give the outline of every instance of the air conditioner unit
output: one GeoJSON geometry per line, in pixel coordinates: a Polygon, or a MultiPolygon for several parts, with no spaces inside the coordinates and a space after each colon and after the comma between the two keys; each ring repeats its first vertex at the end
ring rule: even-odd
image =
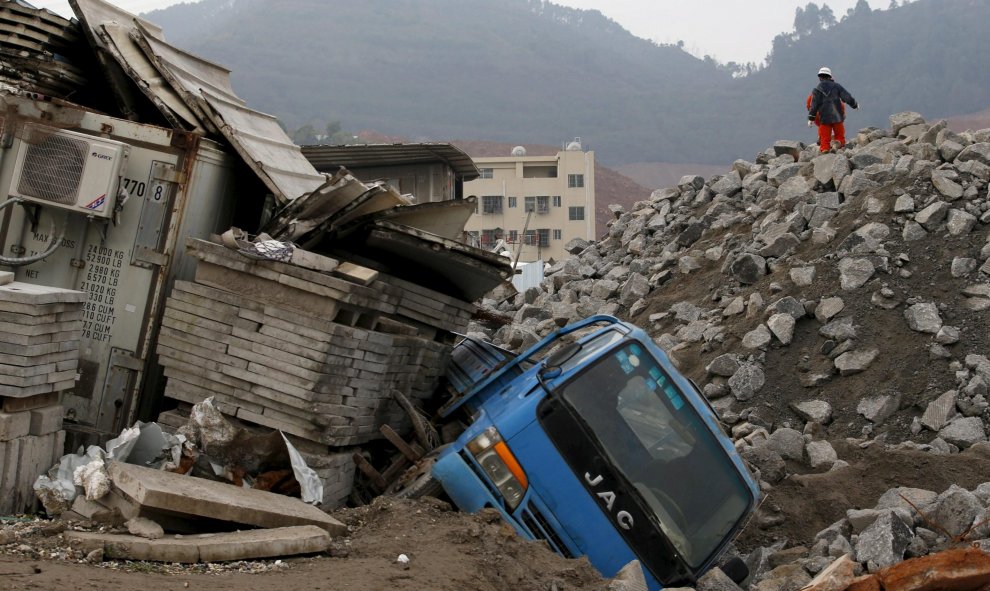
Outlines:
{"type": "Polygon", "coordinates": [[[31,124],[24,127],[22,138],[17,143],[15,166],[10,187],[10,196],[99,217],[111,217],[122,172],[131,148],[125,143],[79,133],[31,124]]]}

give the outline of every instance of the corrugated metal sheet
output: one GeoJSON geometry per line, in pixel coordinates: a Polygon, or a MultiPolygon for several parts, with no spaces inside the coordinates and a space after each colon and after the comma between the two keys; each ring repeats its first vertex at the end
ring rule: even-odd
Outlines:
{"type": "Polygon", "coordinates": [[[442,162],[446,164],[460,177],[467,182],[480,176],[480,172],[470,156],[455,146],[447,143],[412,143],[403,144],[334,145],[303,146],[302,152],[317,169],[326,172],[332,172],[341,166],[351,169],[366,167],[424,164],[442,162]]]}
{"type": "Polygon", "coordinates": [[[164,41],[160,28],[102,0],[69,0],[76,14],[101,48],[110,55],[152,100],[167,117],[179,115],[183,120],[192,115],[203,128],[223,135],[281,203],[290,201],[321,186],[326,180],[309,162],[277,123],[275,117],[251,109],[232,90],[228,69],[174,47],[164,41]],[[125,32],[139,48],[158,74],[152,77],[151,72],[130,52],[123,50],[121,37],[125,32]],[[176,105],[176,96],[188,108],[184,111],[176,105]],[[162,79],[167,83],[174,95],[165,90],[162,79]]]}

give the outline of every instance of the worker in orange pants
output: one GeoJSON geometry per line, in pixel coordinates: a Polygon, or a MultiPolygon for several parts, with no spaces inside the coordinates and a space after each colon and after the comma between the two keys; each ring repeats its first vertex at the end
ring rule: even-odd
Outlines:
{"type": "Polygon", "coordinates": [[[818,125],[819,135],[819,148],[822,153],[830,150],[833,136],[840,149],[846,144],[844,124],[845,114],[845,103],[854,109],[858,109],[859,104],[843,87],[832,79],[831,69],[823,67],[818,71],[819,85],[813,89],[807,100],[808,116],[808,126],[818,125]]]}

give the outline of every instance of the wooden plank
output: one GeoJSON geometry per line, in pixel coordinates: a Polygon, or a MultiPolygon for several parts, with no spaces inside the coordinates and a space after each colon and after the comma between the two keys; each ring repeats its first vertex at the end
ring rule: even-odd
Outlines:
{"type": "Polygon", "coordinates": [[[406,458],[412,462],[416,462],[422,457],[421,454],[417,454],[415,450],[400,436],[388,425],[382,425],[380,431],[385,438],[393,444],[406,458]]]}

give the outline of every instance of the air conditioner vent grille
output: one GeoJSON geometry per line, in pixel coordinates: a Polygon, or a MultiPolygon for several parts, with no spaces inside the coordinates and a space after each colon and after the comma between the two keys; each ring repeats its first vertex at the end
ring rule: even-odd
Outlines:
{"type": "Polygon", "coordinates": [[[89,145],[86,141],[62,135],[51,135],[40,142],[27,147],[21,175],[17,190],[21,194],[56,203],[70,205],[75,203],[86,160],[89,145]]]}

